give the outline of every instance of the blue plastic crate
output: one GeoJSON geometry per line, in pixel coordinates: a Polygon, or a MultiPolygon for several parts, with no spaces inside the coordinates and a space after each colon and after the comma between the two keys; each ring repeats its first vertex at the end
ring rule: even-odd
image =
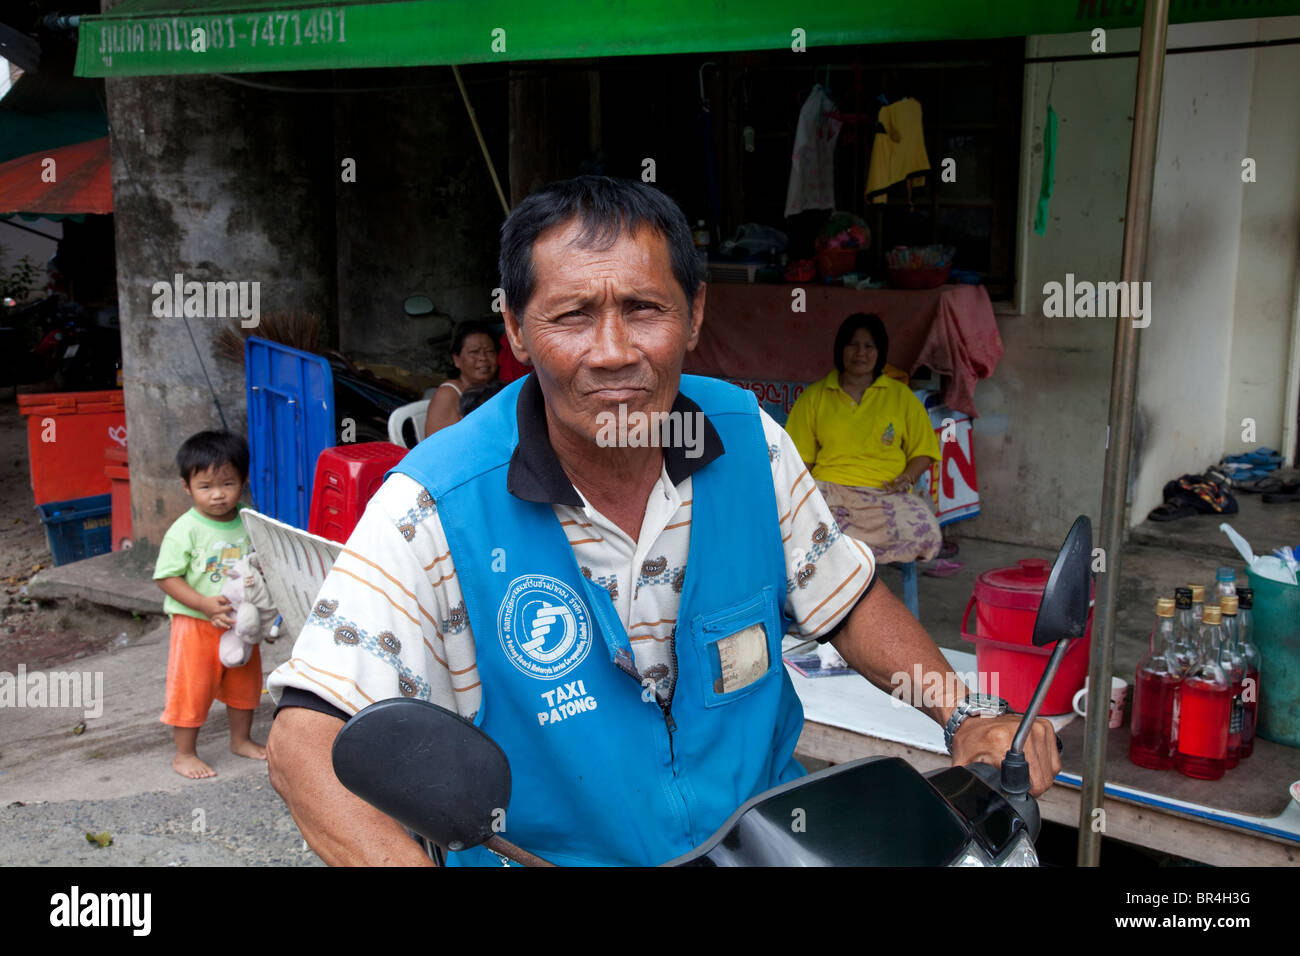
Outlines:
{"type": "Polygon", "coordinates": [[[250,490],[255,507],[262,513],[302,529],[307,529],[317,457],[326,448],[336,446],[333,374],[327,359],[254,336],[245,340],[245,358],[250,456],[250,490]]]}
{"type": "Polygon", "coordinates": [[[111,494],[103,494],[37,505],[37,509],[45,529],[55,565],[62,565],[109,552],[112,545],[111,494]]]}

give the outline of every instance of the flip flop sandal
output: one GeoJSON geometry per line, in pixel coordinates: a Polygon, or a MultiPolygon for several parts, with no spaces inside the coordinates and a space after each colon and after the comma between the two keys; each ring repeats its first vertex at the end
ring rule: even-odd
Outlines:
{"type": "Polygon", "coordinates": [[[925,575],[937,578],[946,578],[955,574],[963,568],[964,564],[960,562],[955,562],[944,559],[937,559],[934,566],[923,571],[925,575]]]}
{"type": "Polygon", "coordinates": [[[1273,492],[1290,493],[1299,489],[1295,488],[1287,489],[1289,484],[1274,476],[1265,476],[1252,481],[1239,482],[1234,485],[1235,489],[1249,493],[1269,493],[1273,492]]]}
{"type": "Polygon", "coordinates": [[[1160,522],[1171,521],[1198,514],[1197,509],[1189,505],[1168,501],[1149,512],[1149,520],[1160,522]]]}
{"type": "Polygon", "coordinates": [[[940,559],[949,559],[955,556],[959,550],[958,544],[954,541],[947,541],[945,540],[937,556],[940,559]]]}

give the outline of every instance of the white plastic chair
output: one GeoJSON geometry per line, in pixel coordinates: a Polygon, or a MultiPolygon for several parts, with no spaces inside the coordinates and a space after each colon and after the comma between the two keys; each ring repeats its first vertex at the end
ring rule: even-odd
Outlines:
{"type": "Polygon", "coordinates": [[[406,448],[415,447],[408,443],[404,435],[404,424],[409,421],[412,425],[417,443],[425,437],[424,431],[431,399],[423,399],[400,407],[391,413],[388,422],[389,441],[406,448]]]}

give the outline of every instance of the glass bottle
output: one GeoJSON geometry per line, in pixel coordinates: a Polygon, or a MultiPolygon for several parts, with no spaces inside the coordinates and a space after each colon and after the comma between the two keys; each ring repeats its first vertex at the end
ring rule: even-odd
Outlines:
{"type": "Polygon", "coordinates": [[[1228,769],[1236,768],[1240,759],[1243,723],[1243,683],[1245,674],[1244,661],[1238,642],[1237,624],[1238,598],[1235,593],[1220,597],[1223,639],[1219,654],[1219,661],[1231,688],[1232,698],[1226,759],[1228,769]]]}
{"type": "Polygon", "coordinates": [[[1199,658],[1197,623],[1193,616],[1192,590],[1188,587],[1175,588],[1175,618],[1174,643],[1170,653],[1171,659],[1181,676],[1185,676],[1199,658]]]}
{"type": "Polygon", "coordinates": [[[1243,706],[1242,735],[1240,757],[1244,759],[1252,754],[1257,725],[1260,685],[1261,656],[1257,647],[1253,642],[1253,588],[1243,587],[1238,589],[1237,641],[1242,653],[1244,670],[1242,702],[1243,706]]]}
{"type": "Polygon", "coordinates": [[[1198,628],[1203,618],[1203,610],[1205,599],[1205,586],[1192,584],[1188,586],[1192,593],[1192,616],[1195,622],[1196,627],[1198,628]]]}
{"type": "Polygon", "coordinates": [[[1179,735],[1174,760],[1175,768],[1185,775],[1201,779],[1219,779],[1226,771],[1227,740],[1231,708],[1231,689],[1217,657],[1217,650],[1223,639],[1219,606],[1211,605],[1204,608],[1200,636],[1201,657],[1179,686],[1179,735]]]}
{"type": "Polygon", "coordinates": [[[1175,604],[1173,598],[1161,597],[1156,602],[1156,623],[1151,632],[1149,653],[1137,664],[1134,690],[1129,757],[1135,765],[1157,770],[1170,769],[1173,765],[1173,747],[1172,738],[1175,697],[1182,677],[1168,655],[1175,642],[1175,604]]]}

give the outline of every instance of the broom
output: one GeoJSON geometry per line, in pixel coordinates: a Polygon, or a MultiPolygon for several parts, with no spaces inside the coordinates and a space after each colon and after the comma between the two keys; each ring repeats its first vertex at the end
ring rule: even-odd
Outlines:
{"type": "Polygon", "coordinates": [[[214,337],[212,347],[214,357],[242,365],[244,360],[246,338],[251,335],[306,352],[318,353],[322,332],[322,325],[319,315],[313,312],[296,312],[271,312],[262,315],[260,323],[254,328],[226,325],[214,337]]]}

